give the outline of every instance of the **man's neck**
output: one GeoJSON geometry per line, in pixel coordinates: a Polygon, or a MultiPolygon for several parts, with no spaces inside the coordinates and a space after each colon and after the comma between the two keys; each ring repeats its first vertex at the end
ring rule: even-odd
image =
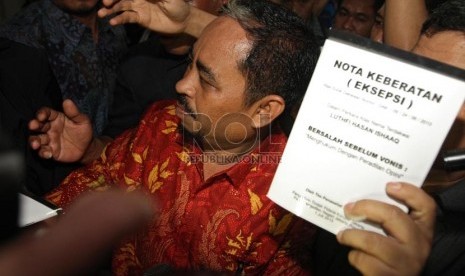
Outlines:
{"type": "Polygon", "coordinates": [[[204,180],[206,180],[212,176],[229,168],[233,166],[242,160],[242,157],[248,154],[258,147],[261,141],[257,139],[250,140],[252,141],[242,143],[235,147],[230,147],[229,146],[227,150],[210,147],[212,148],[204,148],[202,153],[203,157],[203,161],[204,180]]]}
{"type": "Polygon", "coordinates": [[[51,0],[52,4],[54,5],[63,12],[76,19],[81,23],[89,28],[90,28],[94,42],[97,43],[98,41],[98,19],[97,21],[98,16],[97,14],[99,6],[97,5],[91,8],[87,9],[82,7],[82,9],[72,8],[66,7],[66,5],[62,5],[53,0],[51,0]]]}
{"type": "Polygon", "coordinates": [[[91,30],[93,39],[96,44],[98,41],[98,26],[97,15],[96,13],[92,13],[92,14],[80,16],[76,15],[71,15],[75,18],[90,29],[91,30]]]}

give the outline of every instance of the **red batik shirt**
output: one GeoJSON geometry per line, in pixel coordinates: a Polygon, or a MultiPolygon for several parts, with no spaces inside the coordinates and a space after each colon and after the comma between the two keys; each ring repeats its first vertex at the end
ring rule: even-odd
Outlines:
{"type": "Polygon", "coordinates": [[[126,239],[116,251],[113,257],[113,268],[115,275],[142,275],[144,271],[159,264],[167,264],[177,269],[240,272],[249,274],[284,275],[309,275],[310,249],[316,227],[293,215],[275,204],[265,196],[267,192],[278,164],[277,158],[282,154],[287,137],[281,132],[271,134],[251,153],[230,168],[207,179],[203,180],[202,163],[194,158],[201,150],[192,143],[188,143],[178,129],[179,118],[175,114],[175,104],[172,100],[154,104],[145,115],[138,128],[125,132],[106,148],[100,159],[86,167],[75,171],[56,189],[47,198],[59,206],[66,207],[80,194],[88,190],[105,190],[112,185],[128,191],[141,190],[150,195],[160,210],[146,230],[126,239]]]}

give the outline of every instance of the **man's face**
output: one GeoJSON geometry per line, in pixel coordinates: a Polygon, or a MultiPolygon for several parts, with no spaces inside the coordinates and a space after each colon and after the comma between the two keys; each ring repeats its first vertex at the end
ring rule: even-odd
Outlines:
{"type": "MultiPolygon", "coordinates": [[[[183,55],[187,53],[195,41],[195,38],[186,34],[178,34],[174,35],[166,36],[161,36],[161,41],[166,51],[171,54],[178,55],[183,55]]],[[[217,15],[219,11],[223,4],[227,2],[227,0],[189,0],[189,4],[199,9],[215,15],[217,15]]]]}
{"type": "Polygon", "coordinates": [[[377,42],[382,43],[384,42],[384,20],[385,10],[385,6],[383,5],[379,10],[375,17],[375,22],[372,27],[370,37],[373,40],[377,42]]]}
{"type": "Polygon", "coordinates": [[[53,0],[54,4],[64,11],[71,14],[76,15],[88,15],[94,13],[96,14],[97,8],[97,4],[99,4],[100,0],[53,0]]]}
{"type": "MultiPolygon", "coordinates": [[[[414,53],[431,58],[450,65],[463,69],[465,69],[465,36],[462,32],[452,31],[446,31],[432,35],[434,36],[429,37],[422,35],[413,50],[414,53]]],[[[465,148],[465,105],[463,105],[449,133],[444,142],[441,150],[444,151],[461,148],[465,148]]],[[[436,165],[440,165],[437,162],[436,165]]]]}
{"type": "Polygon", "coordinates": [[[339,29],[344,30],[366,37],[370,37],[371,29],[375,21],[376,12],[374,6],[374,0],[343,0],[340,7],[339,7],[334,19],[333,26],[335,29],[339,29]]]}
{"type": "Polygon", "coordinates": [[[250,119],[254,109],[245,106],[245,98],[246,80],[238,67],[239,61],[244,60],[250,48],[250,43],[246,37],[246,33],[235,20],[227,17],[220,17],[209,24],[195,44],[191,55],[192,60],[182,80],[177,83],[176,88],[180,96],[179,105],[176,111],[185,129],[195,135],[203,138],[205,148],[215,145],[224,150],[230,149],[245,142],[254,136],[250,119]]]}

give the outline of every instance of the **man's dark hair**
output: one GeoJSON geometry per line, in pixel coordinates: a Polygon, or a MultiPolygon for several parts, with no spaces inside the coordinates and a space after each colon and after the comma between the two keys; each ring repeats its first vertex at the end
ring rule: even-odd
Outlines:
{"type": "Polygon", "coordinates": [[[465,33],[465,0],[448,0],[443,3],[433,10],[433,11],[423,25],[421,33],[427,36],[431,36],[437,33],[444,31],[459,31],[465,33]]]}
{"type": "MultiPolygon", "coordinates": [[[[373,6],[375,15],[381,7],[382,7],[385,2],[385,0],[373,0],[373,6]]],[[[338,2],[338,6],[339,8],[344,0],[339,0],[338,2]]],[[[367,1],[365,0],[360,0],[363,1],[367,1]]]]}
{"type": "Polygon", "coordinates": [[[425,0],[426,7],[429,13],[430,13],[439,6],[443,3],[447,1],[448,0],[425,0]]]}
{"type": "Polygon", "coordinates": [[[320,52],[315,36],[306,26],[302,19],[278,5],[265,0],[231,0],[224,10],[224,14],[236,20],[244,29],[247,33],[248,38],[252,44],[249,52],[244,60],[239,61],[239,68],[247,79],[246,96],[246,106],[269,94],[279,95],[285,100],[287,110],[301,100],[306,91],[320,52]]]}

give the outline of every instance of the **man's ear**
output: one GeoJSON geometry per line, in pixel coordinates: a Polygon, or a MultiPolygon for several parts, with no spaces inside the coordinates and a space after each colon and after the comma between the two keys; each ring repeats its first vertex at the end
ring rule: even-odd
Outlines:
{"type": "Polygon", "coordinates": [[[264,97],[253,104],[254,113],[252,115],[252,120],[255,128],[261,128],[268,125],[278,117],[281,115],[285,108],[285,102],[283,98],[278,95],[272,94],[264,97]]]}

